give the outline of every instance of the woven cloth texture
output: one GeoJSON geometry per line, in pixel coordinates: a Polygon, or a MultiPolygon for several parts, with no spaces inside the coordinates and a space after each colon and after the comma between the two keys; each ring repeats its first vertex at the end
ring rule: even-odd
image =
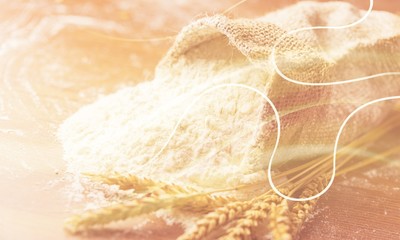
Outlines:
{"type": "MultiPolygon", "coordinates": [[[[280,115],[282,135],[274,161],[275,165],[290,161],[306,161],[320,155],[331,153],[339,127],[348,115],[358,106],[374,99],[400,94],[400,76],[389,76],[353,83],[328,86],[306,86],[289,82],[279,76],[273,69],[271,54],[274,47],[276,64],[286,76],[299,81],[311,83],[322,83],[340,81],[379,73],[400,71],[400,17],[390,13],[373,11],[365,21],[350,28],[340,29],[308,30],[288,35],[288,31],[304,27],[345,25],[359,20],[366,12],[343,2],[318,3],[302,2],[256,19],[231,19],[220,15],[199,19],[184,28],[157,67],[154,80],[123,89],[92,104],[84,107],[64,122],[59,132],[70,171],[76,174],[83,172],[107,174],[114,171],[139,175],[167,181],[182,182],[207,188],[220,188],[265,179],[266,169],[276,137],[276,121],[271,107],[260,95],[251,90],[239,87],[221,87],[211,91],[207,90],[220,84],[229,83],[245,84],[266,94],[276,106],[280,115]]],[[[363,110],[350,121],[341,138],[339,145],[343,145],[377,125],[391,113],[389,103],[380,103],[363,110]]]]}

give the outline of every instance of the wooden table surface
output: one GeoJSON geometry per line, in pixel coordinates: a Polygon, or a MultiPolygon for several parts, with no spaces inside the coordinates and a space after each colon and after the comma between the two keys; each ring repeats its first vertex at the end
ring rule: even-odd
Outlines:
{"type": "MultiPolygon", "coordinates": [[[[26,0],[7,1],[0,0],[0,189],[0,239],[71,239],[62,231],[62,222],[75,206],[69,202],[65,182],[65,175],[61,146],[56,140],[55,133],[58,125],[80,107],[122,87],[152,79],[155,66],[171,44],[173,40],[142,42],[121,41],[106,36],[132,38],[148,38],[174,35],[184,26],[195,18],[220,12],[235,4],[235,0],[171,0],[104,0],[100,1],[78,0],[53,1],[47,0],[30,1],[26,0]]],[[[351,175],[337,182],[327,194],[322,197],[315,215],[306,225],[301,235],[302,239],[400,239],[400,169],[382,167],[375,171],[351,175]]],[[[249,0],[231,12],[233,16],[254,18],[297,1],[249,0]]],[[[160,228],[153,229],[153,234],[147,235],[148,239],[162,239],[173,238],[181,230],[160,228]]],[[[400,3],[396,0],[377,0],[374,8],[400,13],[400,3]]],[[[368,8],[368,1],[352,0],[358,7],[368,8]]],[[[123,238],[110,233],[107,237],[96,236],[92,239],[123,238]]],[[[132,233],[129,237],[136,239],[143,239],[143,233],[132,233]]]]}

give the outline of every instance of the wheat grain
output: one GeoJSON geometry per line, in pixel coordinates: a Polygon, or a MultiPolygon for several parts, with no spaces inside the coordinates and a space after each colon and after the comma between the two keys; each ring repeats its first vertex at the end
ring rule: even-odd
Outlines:
{"type": "Polygon", "coordinates": [[[227,204],[226,206],[220,207],[209,213],[204,216],[196,222],[196,226],[193,229],[186,232],[177,239],[179,240],[188,240],[201,239],[203,238],[219,227],[222,226],[228,222],[231,221],[250,207],[250,203],[247,201],[238,201],[232,202],[227,204]]]}
{"type": "Polygon", "coordinates": [[[101,175],[87,174],[87,173],[83,175],[89,176],[91,180],[100,182],[104,184],[111,185],[117,185],[122,190],[129,190],[134,189],[136,193],[148,193],[152,195],[163,195],[167,194],[172,195],[180,194],[197,193],[201,191],[190,187],[184,187],[174,184],[170,184],[145,178],[141,178],[132,174],[126,175],[115,173],[109,176],[101,175]]]}
{"type": "Polygon", "coordinates": [[[160,184],[149,188],[148,191],[148,192],[152,192],[153,194],[162,195],[167,194],[171,195],[182,194],[190,194],[202,192],[200,190],[190,187],[184,186],[186,187],[183,187],[179,185],[173,184],[169,184],[160,182],[160,184]]]}
{"type": "MultiPolygon", "coordinates": [[[[174,184],[169,184],[162,182],[158,182],[148,179],[144,178],[140,178],[134,175],[123,175],[115,173],[111,176],[93,175],[87,175],[91,177],[91,179],[110,185],[117,185],[123,190],[135,189],[136,193],[148,193],[147,197],[148,196],[155,197],[165,197],[166,195],[189,194],[197,194],[202,192],[194,188],[190,187],[184,187],[174,184]]],[[[206,213],[229,202],[235,201],[236,199],[232,197],[213,196],[205,194],[200,201],[194,202],[189,206],[183,206],[178,210],[186,211],[202,213],[206,213]]]]}
{"type": "Polygon", "coordinates": [[[203,195],[202,197],[198,197],[197,201],[195,202],[191,202],[190,204],[181,206],[178,210],[183,211],[185,211],[193,213],[202,213],[204,214],[212,211],[227,204],[231,202],[237,201],[235,198],[231,197],[214,196],[208,195],[203,195]]]}
{"type": "MultiPolygon", "coordinates": [[[[227,233],[219,238],[224,240],[231,239],[246,239],[250,238],[253,230],[256,227],[263,221],[267,219],[272,206],[278,204],[282,201],[282,198],[274,193],[268,192],[260,196],[251,200],[251,205],[250,209],[246,210],[241,218],[237,219],[229,229],[225,232],[227,233]]],[[[289,192],[289,188],[281,188],[280,191],[286,194],[289,192]]]]}
{"type": "MultiPolygon", "coordinates": [[[[296,202],[292,207],[290,214],[290,218],[291,222],[290,231],[293,238],[297,237],[300,231],[302,226],[310,214],[313,210],[319,198],[307,201],[296,202]]],[[[326,176],[322,176],[312,181],[304,187],[303,191],[300,196],[302,198],[306,198],[317,194],[324,189],[328,181],[326,176]]]]}
{"type": "Polygon", "coordinates": [[[171,194],[169,195],[197,193],[201,191],[192,187],[183,187],[179,185],[166,183],[145,178],[141,178],[135,175],[130,174],[128,175],[123,175],[118,173],[114,173],[110,176],[90,174],[86,173],[84,175],[88,176],[91,180],[100,182],[104,184],[111,185],[117,185],[122,190],[129,190],[134,189],[136,193],[150,193],[153,195],[158,195],[171,194]]]}
{"type": "Polygon", "coordinates": [[[125,203],[121,203],[109,206],[96,210],[88,211],[82,214],[71,217],[65,223],[65,230],[70,233],[74,234],[78,232],[83,231],[95,225],[102,225],[121,220],[125,220],[125,219],[156,211],[160,209],[168,209],[173,208],[178,210],[194,212],[208,212],[231,201],[231,199],[219,196],[213,196],[207,193],[198,193],[194,194],[182,194],[171,197],[168,194],[167,197],[153,196],[138,199],[125,203]]]}
{"type": "Polygon", "coordinates": [[[251,229],[257,226],[259,223],[261,221],[267,217],[267,213],[270,208],[270,203],[266,202],[257,202],[252,205],[252,208],[246,211],[243,218],[240,218],[237,222],[233,227],[228,228],[227,233],[218,239],[248,239],[251,235],[251,229]]]}
{"type": "Polygon", "coordinates": [[[123,175],[118,173],[114,173],[110,175],[100,175],[88,173],[86,173],[82,174],[90,178],[91,180],[100,182],[109,185],[117,185],[122,190],[129,190],[133,189],[137,192],[139,193],[148,191],[150,188],[158,186],[163,185],[162,183],[154,181],[150,179],[144,178],[140,178],[134,175],[123,175]]]}
{"type": "Polygon", "coordinates": [[[268,216],[268,228],[272,236],[272,239],[287,240],[291,240],[292,238],[290,231],[291,222],[290,218],[289,209],[288,203],[286,199],[285,199],[278,204],[272,203],[271,202],[271,207],[270,212],[268,216]]]}

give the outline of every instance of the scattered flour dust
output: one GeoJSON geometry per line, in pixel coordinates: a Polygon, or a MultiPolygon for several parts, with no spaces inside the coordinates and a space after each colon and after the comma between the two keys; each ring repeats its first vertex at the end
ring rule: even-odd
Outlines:
{"type": "Polygon", "coordinates": [[[232,179],[245,171],[240,165],[251,144],[263,105],[263,99],[255,93],[245,89],[222,88],[204,95],[188,112],[167,145],[163,148],[175,126],[178,122],[182,114],[198,95],[213,84],[231,82],[249,84],[261,89],[266,83],[266,78],[262,71],[252,67],[232,73],[233,69],[227,69],[218,76],[193,77],[187,74],[177,78],[159,77],[150,82],[143,83],[135,87],[124,89],[83,108],[65,122],[62,126],[59,133],[63,143],[69,171],[76,174],[84,172],[108,175],[112,172],[128,173],[165,181],[182,181],[204,187],[227,187],[227,179],[232,179]]]}
{"type": "MultiPolygon", "coordinates": [[[[171,133],[191,103],[205,90],[218,84],[231,83],[245,84],[278,99],[282,96],[292,96],[282,107],[292,108],[297,96],[316,98],[308,89],[290,85],[274,77],[272,69],[265,65],[261,68],[247,58],[261,53],[268,57],[277,35],[287,30],[321,24],[337,25],[343,21],[350,23],[365,13],[345,3],[319,3],[305,2],[265,16],[258,21],[240,20],[227,20],[220,16],[202,19],[184,28],[178,36],[174,45],[157,68],[154,80],[123,89],[81,109],[62,124],[59,130],[59,138],[62,143],[68,171],[78,179],[81,173],[108,174],[113,172],[128,173],[169,182],[182,183],[207,188],[223,188],[266,178],[261,164],[257,161],[268,161],[270,152],[265,149],[260,150],[257,160],[252,162],[249,153],[257,152],[256,140],[260,131],[269,130],[261,137],[274,141],[275,128],[266,125],[261,115],[268,105],[260,95],[247,89],[230,87],[222,88],[205,94],[192,106],[179,124],[174,135],[170,138],[171,133]],[[257,170],[252,164],[258,165],[257,170]]],[[[306,43],[318,41],[328,49],[334,49],[340,56],[356,46],[376,43],[380,39],[390,38],[398,35],[399,18],[391,13],[373,12],[365,23],[356,27],[357,32],[349,29],[339,34],[329,30],[304,34],[302,42],[294,38],[283,47],[290,50],[294,47],[302,47],[306,43]]],[[[328,135],[336,136],[337,131],[332,127],[323,128],[324,134],[318,134],[315,124],[298,126],[294,117],[292,124],[285,123],[284,129],[293,126],[289,140],[300,139],[299,146],[320,141],[325,144],[328,135]],[[315,136],[308,136],[317,131],[315,136]]],[[[352,97],[357,91],[349,92],[348,96],[340,93],[349,89],[339,87],[334,91],[326,90],[332,101],[338,96],[354,101],[361,101],[384,94],[393,89],[389,83],[373,87],[363,83],[363,89],[373,89],[373,91],[352,97]]],[[[357,64],[350,68],[345,64],[344,69],[355,69],[356,76],[368,74],[371,67],[357,64]]],[[[307,78],[315,79],[321,76],[316,73],[305,71],[306,66],[300,71],[308,73],[307,78]]],[[[315,115],[328,123],[330,116],[315,111],[315,115]]],[[[373,67],[379,72],[385,71],[387,65],[373,67]]],[[[353,128],[358,133],[363,129],[353,128]]],[[[289,154],[285,150],[283,156],[289,154]]],[[[334,108],[335,113],[341,112],[334,108]]]]}

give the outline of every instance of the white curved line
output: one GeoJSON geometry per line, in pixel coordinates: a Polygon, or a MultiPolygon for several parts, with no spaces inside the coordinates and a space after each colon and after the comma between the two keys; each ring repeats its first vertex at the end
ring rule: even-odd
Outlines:
{"type": "Polygon", "coordinates": [[[336,172],[336,159],[337,151],[339,140],[344,128],[350,119],[358,112],[368,106],[379,102],[390,100],[400,99],[400,95],[398,96],[394,96],[381,98],[374,100],[373,100],[362,105],[357,108],[346,117],[340,128],[336,138],[333,153],[333,164],[332,175],[329,182],[325,188],[322,191],[315,195],[310,197],[304,198],[295,198],[287,196],[278,190],[273,182],[271,174],[272,162],[272,158],[268,166],[268,177],[269,183],[271,187],[275,192],[277,194],[283,198],[293,201],[307,201],[315,199],[321,196],[329,190],[329,189],[332,185],[333,184],[336,172]]]}
{"type": "Polygon", "coordinates": [[[265,101],[267,101],[273,110],[275,115],[277,126],[277,133],[276,142],[272,153],[269,161],[272,162],[274,156],[276,151],[279,144],[280,134],[281,127],[279,114],[274,104],[264,93],[257,89],[253,87],[244,84],[232,83],[228,83],[224,84],[220,84],[207,89],[199,95],[190,103],[181,116],[175,126],[173,130],[169,136],[166,142],[163,146],[152,159],[150,159],[147,165],[148,167],[154,161],[158,158],[158,156],[162,153],[169,143],[183,120],[194,105],[200,100],[203,95],[221,88],[228,87],[237,87],[246,89],[254,92],[261,96],[265,101]]]}
{"type": "MultiPolygon", "coordinates": [[[[349,120],[360,110],[372,104],[383,101],[396,99],[400,99],[400,96],[385,97],[368,102],[362,105],[349,114],[341,126],[337,135],[334,147],[333,156],[333,165],[332,176],[327,186],[319,193],[313,196],[305,198],[293,198],[281,193],[276,187],[272,179],[271,170],[274,157],[279,144],[281,129],[281,125],[278,112],[272,101],[263,93],[257,89],[244,84],[230,83],[221,84],[207,89],[194,99],[192,103],[187,107],[175,126],[164,145],[148,163],[155,161],[158,156],[162,153],[169,143],[181,123],[195,103],[199,101],[201,97],[205,94],[224,87],[238,87],[250,90],[262,96],[271,106],[274,112],[277,124],[277,133],[276,142],[270,157],[269,161],[267,174],[269,183],[276,194],[288,200],[295,201],[306,201],[315,199],[327,192],[333,183],[336,172],[336,158],[338,143],[343,130],[349,120]]],[[[302,31],[318,29],[342,29],[354,26],[364,21],[368,17],[372,10],[373,6],[373,0],[370,0],[370,5],[368,10],[364,16],[357,21],[347,25],[341,26],[321,26],[302,28],[291,31],[281,36],[273,47],[271,54],[272,54],[272,63],[275,70],[281,77],[290,82],[301,85],[316,86],[326,86],[350,83],[361,81],[384,76],[395,75],[400,75],[400,72],[390,72],[380,73],[368,76],[334,82],[324,83],[307,83],[292,79],[284,75],[277,66],[275,58],[275,51],[276,47],[283,39],[287,35],[293,34],[302,31]]]]}
{"type": "Polygon", "coordinates": [[[294,30],[288,32],[280,37],[274,45],[271,52],[272,58],[272,64],[275,71],[284,79],[290,82],[295,83],[300,85],[315,86],[328,86],[348,83],[352,83],[366,80],[379,77],[391,75],[400,75],[400,72],[390,72],[380,73],[368,76],[355,78],[351,79],[332,82],[320,83],[308,83],[293,79],[285,75],[278,67],[276,62],[275,53],[277,45],[281,43],[283,39],[287,36],[298,32],[310,30],[331,29],[343,29],[347,28],[352,27],[364,21],[370,14],[372,12],[374,1],[370,0],[370,2],[368,10],[364,16],[358,20],[350,24],[341,26],[321,26],[307,27],[294,30]]]}

